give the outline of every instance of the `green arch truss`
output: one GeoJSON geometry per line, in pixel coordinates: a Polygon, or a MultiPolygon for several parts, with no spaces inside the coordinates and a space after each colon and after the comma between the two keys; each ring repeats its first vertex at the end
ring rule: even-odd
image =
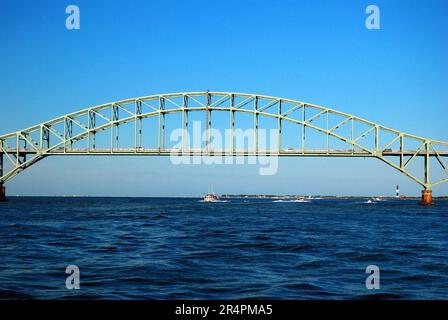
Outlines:
{"type": "Polygon", "coordinates": [[[448,167],[445,160],[448,155],[448,143],[404,133],[349,114],[313,104],[294,100],[260,95],[225,92],[186,92],[145,96],[99,105],[68,114],[22,130],[0,136],[0,184],[2,185],[24,170],[45,157],[59,155],[105,155],[147,156],[168,155],[177,152],[184,155],[213,155],[217,156],[258,155],[265,155],[267,151],[258,149],[258,136],[259,122],[262,117],[273,119],[276,124],[278,135],[277,149],[269,151],[270,155],[287,156],[356,157],[370,157],[377,158],[396,169],[427,189],[448,181],[448,167]],[[218,150],[209,150],[207,146],[198,150],[182,148],[176,151],[165,147],[166,116],[170,114],[180,113],[182,118],[179,128],[188,128],[189,124],[188,115],[194,112],[203,112],[206,128],[213,128],[212,114],[218,111],[226,112],[228,117],[228,128],[232,136],[229,148],[218,150]],[[253,126],[255,134],[253,150],[238,150],[233,143],[236,113],[245,113],[253,116],[253,126]],[[156,136],[157,146],[150,148],[142,147],[144,125],[143,120],[153,117],[158,126],[149,134],[156,136]],[[133,146],[126,148],[120,148],[121,126],[131,123],[133,133],[126,133],[133,136],[133,146]],[[445,176],[435,181],[430,181],[430,163],[435,163],[445,176]],[[318,149],[309,147],[309,131],[316,133],[317,138],[327,147],[318,149]],[[282,129],[287,122],[298,126],[297,137],[286,136],[282,129]],[[96,142],[96,136],[106,131],[110,141],[107,146],[99,148],[96,142]],[[415,174],[409,169],[418,158],[422,164],[420,174],[415,174]],[[286,138],[295,140],[298,148],[286,148],[282,143],[286,138]],[[346,148],[332,148],[330,140],[336,140],[344,144],[346,148]]]}

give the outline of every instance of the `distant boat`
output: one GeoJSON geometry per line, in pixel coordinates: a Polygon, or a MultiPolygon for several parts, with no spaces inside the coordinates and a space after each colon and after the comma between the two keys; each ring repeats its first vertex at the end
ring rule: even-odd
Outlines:
{"type": "Polygon", "coordinates": [[[208,193],[204,196],[203,201],[206,202],[219,202],[219,198],[216,194],[212,193],[208,193]]]}

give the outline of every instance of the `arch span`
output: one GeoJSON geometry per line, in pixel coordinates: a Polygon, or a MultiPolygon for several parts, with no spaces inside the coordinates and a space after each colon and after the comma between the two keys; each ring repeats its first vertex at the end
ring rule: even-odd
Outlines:
{"type": "Polygon", "coordinates": [[[409,134],[345,113],[329,108],[296,100],[253,94],[226,92],[188,92],[154,95],[128,99],[91,107],[59,117],[31,127],[0,136],[0,182],[1,186],[22,171],[45,157],[57,155],[144,155],[151,156],[166,155],[177,152],[184,155],[257,155],[298,156],[350,157],[372,157],[377,158],[404,174],[428,190],[437,185],[448,181],[448,167],[445,160],[448,155],[448,142],[434,140],[409,134]],[[189,115],[199,111],[204,117],[206,130],[214,127],[213,114],[224,111],[228,117],[227,126],[231,137],[229,147],[220,149],[211,149],[207,140],[204,148],[194,149],[183,146],[176,151],[166,146],[166,125],[168,116],[174,114],[181,115],[177,128],[189,129],[189,115]],[[251,150],[239,150],[234,143],[235,120],[240,113],[250,115],[253,119],[254,144],[251,150]],[[260,122],[263,118],[272,119],[276,124],[277,136],[277,145],[275,149],[261,150],[258,145],[260,122]],[[445,175],[435,181],[430,179],[431,162],[437,165],[445,175]],[[286,134],[282,128],[288,123],[298,127],[294,134],[286,134]],[[144,139],[148,136],[155,137],[156,145],[144,146],[144,139]],[[123,135],[133,142],[126,149],[120,146],[123,135]],[[156,128],[148,129],[144,123],[147,119],[153,119],[156,123],[156,128]],[[414,173],[411,166],[420,160],[424,164],[414,173]],[[132,126],[132,133],[123,133],[119,128],[132,126]],[[318,140],[325,147],[315,148],[311,140],[318,140]],[[102,146],[97,139],[101,134],[103,138],[102,146]],[[105,131],[108,138],[105,145],[104,140],[105,131]],[[292,141],[295,147],[286,147],[292,141]],[[316,134],[310,138],[309,132],[316,134]],[[334,141],[340,144],[334,146],[334,141]]]}

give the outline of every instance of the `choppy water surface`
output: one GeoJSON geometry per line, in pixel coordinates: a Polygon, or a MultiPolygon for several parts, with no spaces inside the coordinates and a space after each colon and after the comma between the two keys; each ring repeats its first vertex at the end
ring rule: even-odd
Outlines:
{"type": "Polygon", "coordinates": [[[127,299],[232,299],[249,298],[298,299],[344,299],[371,298],[416,299],[448,299],[448,201],[438,201],[438,205],[430,208],[418,207],[414,201],[386,201],[368,204],[363,200],[314,200],[308,203],[234,199],[229,202],[215,203],[202,203],[197,199],[69,198],[13,198],[7,203],[0,204],[0,298],[38,298],[42,299],[65,298],[127,299]],[[381,269],[381,289],[373,292],[365,288],[365,268],[373,263],[381,269]],[[81,271],[81,289],[76,291],[65,289],[66,265],[78,265],[81,271]]]}

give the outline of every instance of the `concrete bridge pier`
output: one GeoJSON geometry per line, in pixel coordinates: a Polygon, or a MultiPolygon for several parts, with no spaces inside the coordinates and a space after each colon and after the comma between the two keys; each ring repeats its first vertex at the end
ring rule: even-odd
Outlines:
{"type": "Polygon", "coordinates": [[[4,186],[2,185],[4,184],[0,184],[0,202],[6,201],[7,200],[6,195],[6,191],[4,186]]]}
{"type": "Polygon", "coordinates": [[[432,190],[428,189],[424,189],[426,190],[422,190],[422,197],[420,202],[419,203],[420,205],[425,206],[429,206],[434,205],[433,200],[432,194],[432,190]]]}
{"type": "MultiPolygon", "coordinates": [[[[6,193],[5,188],[2,181],[1,183],[0,181],[0,202],[6,201],[6,193]]],[[[3,160],[3,153],[0,153],[0,177],[4,176],[3,175],[3,167],[4,169],[3,160]]],[[[3,145],[1,142],[0,146],[3,147],[3,145]]]]}

